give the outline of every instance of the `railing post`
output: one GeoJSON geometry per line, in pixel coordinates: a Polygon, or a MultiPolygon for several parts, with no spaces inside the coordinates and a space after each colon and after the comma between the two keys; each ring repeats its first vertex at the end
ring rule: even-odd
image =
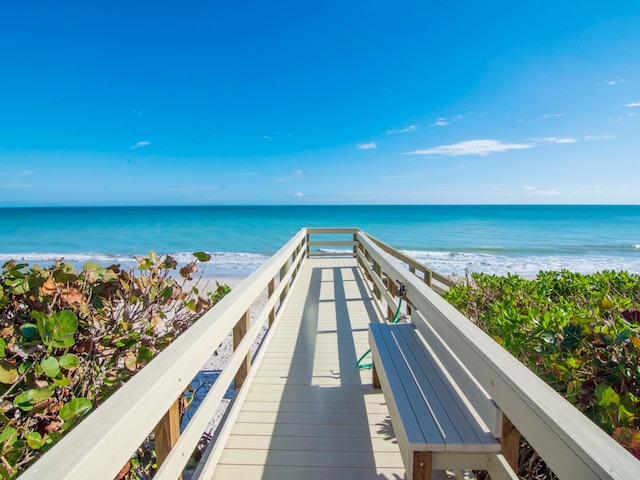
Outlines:
{"type": "Polygon", "coordinates": [[[500,440],[501,444],[502,453],[506,461],[517,475],[518,472],[519,464],[519,457],[520,433],[506,415],[503,415],[502,436],[500,440]]]}
{"type": "MultiPolygon", "coordinates": [[[[392,297],[395,296],[395,284],[391,279],[390,277],[387,277],[387,289],[389,293],[390,293],[392,297]]],[[[394,316],[394,312],[390,303],[386,306],[388,307],[387,318],[387,319],[390,324],[393,320],[394,316]]]]}
{"type": "MultiPolygon", "coordinates": [[[[280,269],[279,276],[280,282],[282,282],[284,277],[290,268],[289,259],[286,260],[286,261],[280,269]]],[[[289,291],[289,284],[288,281],[282,292],[280,296],[280,302],[282,302],[287,295],[289,291]]]]}
{"type": "MultiPolygon", "coordinates": [[[[374,259],[373,265],[373,269],[375,273],[380,280],[382,280],[382,271],[380,266],[374,259]]],[[[374,294],[379,301],[383,300],[382,299],[382,294],[380,290],[374,282],[374,294]]]]}
{"type": "Polygon", "coordinates": [[[353,235],[353,239],[354,243],[353,250],[354,257],[356,257],[357,259],[358,247],[357,233],[354,233],[353,235]]]}
{"type": "MultiPolygon", "coordinates": [[[[275,280],[273,277],[268,284],[267,291],[267,298],[269,299],[273,296],[275,289],[275,280]]],[[[268,326],[271,327],[275,319],[275,306],[270,310],[268,320],[268,326]]]]}
{"type": "MultiPolygon", "coordinates": [[[[180,436],[180,399],[177,399],[171,406],[154,429],[155,437],[156,458],[158,467],[160,467],[167,457],[180,436]]],[[[183,478],[180,475],[179,479],[183,478]]]]}
{"type": "Polygon", "coordinates": [[[307,259],[310,255],[310,235],[307,231],[306,238],[306,253],[307,259]]]}
{"type": "MultiPolygon", "coordinates": [[[[235,351],[241,342],[250,327],[250,310],[248,309],[233,328],[233,350],[235,351]]],[[[240,388],[244,382],[248,373],[251,363],[251,358],[250,353],[247,353],[234,378],[234,384],[236,389],[240,388]]]]}
{"type": "Polygon", "coordinates": [[[424,275],[424,281],[430,288],[432,285],[432,272],[429,270],[425,270],[424,275]]]}

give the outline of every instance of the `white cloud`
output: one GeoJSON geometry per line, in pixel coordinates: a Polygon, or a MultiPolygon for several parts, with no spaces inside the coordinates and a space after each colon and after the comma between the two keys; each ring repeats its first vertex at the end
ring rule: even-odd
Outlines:
{"type": "Polygon", "coordinates": [[[395,129],[389,130],[385,133],[387,134],[391,134],[406,133],[414,132],[418,130],[418,126],[416,125],[410,125],[409,127],[401,129],[395,129]]]}
{"type": "Polygon", "coordinates": [[[300,192],[297,192],[293,194],[293,197],[300,198],[304,197],[304,194],[300,192]]]}
{"type": "Polygon", "coordinates": [[[434,123],[429,126],[446,126],[450,125],[450,122],[445,119],[446,118],[441,117],[437,119],[436,119],[435,123],[434,123]]]}
{"type": "Polygon", "coordinates": [[[528,195],[545,196],[552,196],[559,195],[559,192],[555,190],[540,190],[535,188],[531,186],[524,186],[523,189],[528,192],[527,193],[528,195]]]}
{"type": "Polygon", "coordinates": [[[2,185],[1,188],[6,189],[20,189],[31,188],[31,185],[26,184],[22,184],[14,181],[8,184],[2,185]]]}
{"type": "Polygon", "coordinates": [[[625,81],[625,79],[619,79],[617,80],[610,80],[606,82],[607,85],[612,86],[625,81]]]}
{"type": "Polygon", "coordinates": [[[134,150],[136,149],[147,146],[151,145],[152,144],[148,141],[140,141],[130,147],[134,150]]]}
{"type": "Polygon", "coordinates": [[[640,107],[640,101],[636,101],[638,102],[632,102],[628,104],[624,105],[627,107],[640,107]]]}
{"type": "Polygon", "coordinates": [[[603,134],[601,135],[588,135],[584,137],[584,140],[589,141],[606,140],[610,140],[616,137],[614,136],[616,135],[608,134],[603,134]]]}
{"type": "Polygon", "coordinates": [[[511,150],[515,150],[532,148],[534,144],[505,144],[500,141],[484,139],[485,140],[478,140],[464,141],[456,144],[439,146],[429,149],[406,152],[405,155],[444,155],[449,156],[472,155],[477,155],[484,156],[489,154],[511,150]]]}
{"type": "Polygon", "coordinates": [[[299,169],[294,171],[293,174],[277,178],[276,181],[281,182],[287,182],[295,179],[304,176],[304,171],[299,169]]]}
{"type": "Polygon", "coordinates": [[[553,113],[551,114],[546,114],[541,118],[545,119],[561,117],[566,115],[566,113],[553,113]]]}
{"type": "Polygon", "coordinates": [[[357,149],[360,150],[366,150],[377,149],[377,146],[375,142],[369,142],[367,143],[362,143],[357,145],[357,149]]]}
{"type": "Polygon", "coordinates": [[[568,143],[576,143],[577,140],[573,138],[567,138],[549,137],[545,137],[547,138],[542,138],[532,139],[532,141],[542,143],[567,144],[568,143]]]}

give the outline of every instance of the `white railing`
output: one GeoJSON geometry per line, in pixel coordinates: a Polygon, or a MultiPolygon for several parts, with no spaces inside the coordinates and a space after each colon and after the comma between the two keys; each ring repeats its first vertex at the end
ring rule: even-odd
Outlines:
{"type": "Polygon", "coordinates": [[[540,456],[560,478],[614,478],[624,480],[640,478],[640,462],[585,416],[430,288],[414,275],[408,275],[405,268],[373,239],[360,231],[357,236],[360,245],[359,260],[373,281],[379,297],[392,305],[397,304],[394,285],[399,281],[405,285],[404,299],[419,312],[487,392],[517,429],[529,442],[540,456]]]}
{"type": "Polygon", "coordinates": [[[287,302],[289,290],[306,258],[326,254],[357,257],[376,297],[386,302],[390,316],[398,301],[396,281],[405,285],[404,299],[425,318],[494,400],[505,414],[560,478],[640,478],[640,463],[582,414],[439,296],[430,286],[435,279],[435,289],[446,288],[448,280],[355,228],[327,229],[314,228],[301,230],[257,271],[245,280],[33,465],[22,475],[22,479],[113,479],[149,434],[154,431],[159,467],[155,479],[174,479],[179,477],[230,384],[241,386],[251,368],[250,351],[262,326],[276,323],[287,302]],[[233,355],[183,431],[179,431],[177,402],[186,388],[228,334],[233,334],[233,355]],[[259,295],[266,291],[268,300],[254,322],[250,322],[249,310],[259,295]],[[341,251],[321,252],[318,247],[341,247],[341,251]],[[329,235],[329,240],[318,241],[311,238],[316,235],[329,235]],[[335,240],[341,235],[349,235],[349,240],[335,240]]]}

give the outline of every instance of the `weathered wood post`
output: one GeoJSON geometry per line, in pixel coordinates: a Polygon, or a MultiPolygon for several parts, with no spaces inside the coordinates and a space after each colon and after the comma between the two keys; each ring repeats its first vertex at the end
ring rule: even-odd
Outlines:
{"type": "Polygon", "coordinates": [[[424,281],[430,288],[432,285],[432,272],[429,270],[425,270],[424,275],[424,281]]]}
{"type": "MultiPolygon", "coordinates": [[[[248,309],[233,328],[233,350],[236,350],[250,327],[250,309],[248,309]]],[[[240,366],[234,378],[234,384],[236,389],[240,388],[244,382],[248,373],[251,363],[251,357],[249,351],[240,366]]]]}
{"type": "Polygon", "coordinates": [[[516,474],[518,473],[519,463],[519,448],[521,436],[519,432],[507,416],[503,414],[502,436],[500,440],[501,441],[502,453],[507,463],[509,464],[516,474]]]}
{"type": "MultiPolygon", "coordinates": [[[[180,399],[177,399],[171,406],[154,429],[155,437],[156,458],[158,467],[163,463],[180,436],[180,399]]],[[[177,478],[180,480],[182,476],[177,478]]]]}
{"type": "MultiPolygon", "coordinates": [[[[284,277],[289,270],[290,266],[290,263],[288,258],[286,261],[280,269],[279,276],[280,282],[282,282],[284,277]]],[[[280,302],[282,302],[287,295],[289,291],[290,285],[289,287],[289,282],[287,282],[280,296],[280,302]]]]}
{"type": "MultiPolygon", "coordinates": [[[[373,265],[373,269],[375,273],[380,280],[382,280],[382,271],[380,266],[374,259],[373,265]]],[[[379,301],[381,301],[382,297],[382,293],[376,284],[374,282],[374,294],[379,301]]]]}
{"type": "MultiPolygon", "coordinates": [[[[275,289],[275,278],[272,278],[268,284],[267,291],[267,297],[269,300],[273,296],[275,289]]],[[[272,308],[269,313],[268,322],[268,326],[271,327],[275,319],[275,304],[272,308]]]]}

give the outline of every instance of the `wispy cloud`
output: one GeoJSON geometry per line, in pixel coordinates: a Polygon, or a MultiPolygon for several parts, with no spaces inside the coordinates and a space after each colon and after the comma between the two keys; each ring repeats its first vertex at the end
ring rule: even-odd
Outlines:
{"type": "Polygon", "coordinates": [[[638,102],[632,102],[628,104],[624,105],[627,107],[640,107],[640,101],[636,101],[638,102]]]}
{"type": "Polygon", "coordinates": [[[27,184],[25,184],[13,181],[13,182],[1,186],[0,188],[7,189],[22,189],[31,188],[31,185],[27,184]]]}
{"type": "Polygon", "coordinates": [[[614,86],[620,83],[622,83],[626,81],[626,79],[612,79],[610,80],[605,80],[602,82],[601,83],[597,83],[596,86],[614,86]]]}
{"type": "Polygon", "coordinates": [[[460,142],[456,144],[439,146],[428,149],[411,151],[403,154],[408,155],[442,155],[449,156],[476,155],[485,156],[490,154],[512,150],[528,149],[535,146],[529,143],[519,144],[506,144],[496,140],[483,139],[485,140],[473,140],[460,142]]]}
{"type": "Polygon", "coordinates": [[[377,144],[374,142],[369,142],[367,143],[361,143],[357,145],[357,149],[360,150],[368,150],[377,149],[377,144]]]}
{"type": "Polygon", "coordinates": [[[565,144],[576,143],[577,139],[571,138],[545,137],[547,138],[541,138],[531,139],[531,141],[539,143],[565,144]]]}
{"type": "Polygon", "coordinates": [[[418,131],[418,126],[416,125],[409,125],[411,126],[401,129],[394,129],[388,130],[387,129],[386,134],[390,135],[393,134],[408,133],[418,131]]]}
{"type": "Polygon", "coordinates": [[[135,150],[143,147],[151,145],[152,144],[148,141],[140,141],[135,144],[131,146],[131,149],[135,150]]]}
{"type": "Polygon", "coordinates": [[[304,176],[304,171],[302,170],[294,170],[293,174],[280,177],[279,177],[275,180],[278,182],[287,182],[304,176]]]}
{"type": "Polygon", "coordinates": [[[611,139],[615,138],[615,135],[609,134],[603,134],[599,135],[588,135],[584,137],[584,140],[589,141],[612,140],[611,139]]]}
{"type": "Polygon", "coordinates": [[[559,195],[559,192],[555,190],[543,190],[537,189],[531,186],[523,186],[524,190],[526,191],[528,195],[545,196],[552,196],[559,195]]]}
{"type": "Polygon", "coordinates": [[[430,126],[446,126],[450,125],[450,122],[444,118],[442,117],[438,118],[436,120],[433,124],[430,124],[430,126]]]}
{"type": "Polygon", "coordinates": [[[293,194],[293,197],[297,198],[301,198],[304,197],[304,194],[300,192],[297,192],[293,194]]]}
{"type": "Polygon", "coordinates": [[[566,115],[566,113],[554,113],[550,114],[546,114],[542,116],[542,119],[556,118],[561,117],[566,115]]]}

